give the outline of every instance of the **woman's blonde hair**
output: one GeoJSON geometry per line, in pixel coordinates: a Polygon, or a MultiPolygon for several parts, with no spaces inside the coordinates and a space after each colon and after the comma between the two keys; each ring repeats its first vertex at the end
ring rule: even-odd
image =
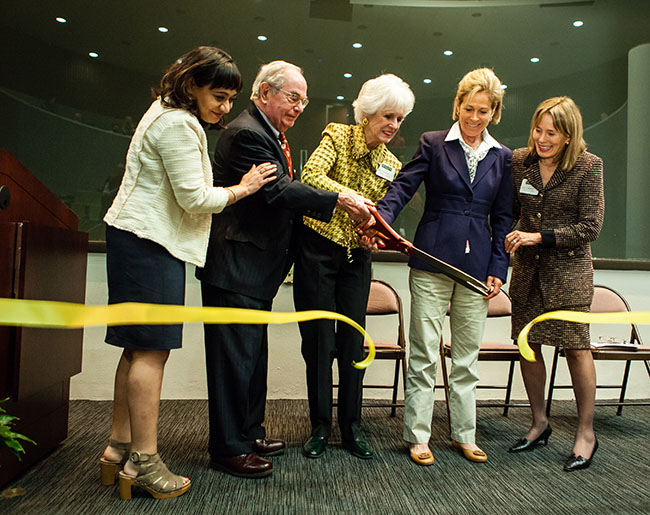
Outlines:
{"type": "Polygon", "coordinates": [[[550,115],[554,128],[568,138],[559,161],[559,167],[563,170],[571,170],[580,156],[588,148],[583,138],[583,126],[581,114],[579,108],[570,97],[563,96],[550,98],[540,103],[533,115],[528,143],[528,150],[530,155],[535,158],[539,157],[537,152],[533,135],[535,129],[541,121],[542,117],[546,114],[550,115]]]}
{"type": "Polygon", "coordinates": [[[452,116],[453,120],[457,120],[459,116],[459,111],[460,107],[465,100],[471,100],[476,93],[483,92],[487,92],[494,113],[489,123],[498,124],[501,117],[503,97],[505,93],[501,82],[492,69],[486,68],[479,68],[469,72],[459,81],[457,92],[454,103],[452,116]]]}

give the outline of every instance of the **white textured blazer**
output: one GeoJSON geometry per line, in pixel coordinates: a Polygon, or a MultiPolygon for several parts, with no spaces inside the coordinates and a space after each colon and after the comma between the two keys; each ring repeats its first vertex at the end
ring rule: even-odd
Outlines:
{"type": "Polygon", "coordinates": [[[204,130],[196,117],[185,109],[166,108],[158,98],[140,120],[128,149],[124,176],[116,196],[104,219],[108,225],[133,233],[139,237],[151,240],[163,246],[176,258],[200,266],[204,265],[211,223],[211,214],[222,212],[228,200],[228,193],[224,188],[214,187],[212,169],[207,149],[207,138],[204,130]]]}

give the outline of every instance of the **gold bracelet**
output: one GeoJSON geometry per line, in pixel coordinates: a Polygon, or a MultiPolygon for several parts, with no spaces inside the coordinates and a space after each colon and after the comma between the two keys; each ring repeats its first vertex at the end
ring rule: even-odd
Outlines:
{"type": "Polygon", "coordinates": [[[237,196],[234,190],[229,187],[224,188],[230,193],[233,195],[233,203],[236,203],[237,201],[237,196]]]}

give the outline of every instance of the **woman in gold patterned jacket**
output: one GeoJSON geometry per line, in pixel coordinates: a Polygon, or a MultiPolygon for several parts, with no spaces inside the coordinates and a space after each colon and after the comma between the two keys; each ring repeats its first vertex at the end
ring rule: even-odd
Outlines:
{"type": "MultiPolygon", "coordinates": [[[[303,183],[332,192],[358,193],[373,203],[384,197],[390,183],[401,168],[401,162],[385,147],[397,133],[403,120],[412,110],[415,99],[408,85],[396,75],[385,74],[364,83],[357,98],[353,103],[356,125],[329,123],[322,134],[322,140],[305,165],[301,179],[303,183]]],[[[373,454],[361,431],[361,405],[363,372],[354,368],[351,363],[363,358],[363,338],[358,332],[345,324],[336,324],[331,319],[299,323],[302,340],[301,351],[306,364],[307,385],[312,434],[303,447],[303,454],[310,458],[320,458],[325,451],[332,425],[332,362],[337,357],[339,377],[338,402],[338,421],[344,446],[360,459],[370,459],[373,454]]],[[[305,217],[301,231],[294,271],[294,301],[296,310],[331,310],[345,315],[364,326],[371,275],[370,252],[360,247],[354,221],[344,212],[336,209],[329,224],[305,217]]]]}
{"type": "MultiPolygon", "coordinates": [[[[589,311],[593,295],[593,269],[590,243],[598,237],[604,218],[603,166],[601,158],[586,151],[580,110],[569,97],[555,97],[541,102],[534,114],[527,148],[515,150],[513,154],[514,202],[514,220],[519,219],[519,229],[508,234],[505,240],[506,250],[514,255],[510,293],[513,303],[512,334],[513,340],[528,322],[542,313],[555,310],[589,311]]],[[[566,354],[577,405],[578,426],[571,454],[564,464],[565,472],[589,467],[598,445],[593,426],[596,380],[596,374],[590,347],[589,325],[559,321],[547,321],[534,326],[529,334],[529,343],[535,352],[536,361],[519,360],[532,412],[532,423],[526,435],[510,448],[510,452],[528,451],[547,443],[552,431],[545,412],[544,395],[546,372],[541,350],[541,344],[561,346],[566,354]]]]}

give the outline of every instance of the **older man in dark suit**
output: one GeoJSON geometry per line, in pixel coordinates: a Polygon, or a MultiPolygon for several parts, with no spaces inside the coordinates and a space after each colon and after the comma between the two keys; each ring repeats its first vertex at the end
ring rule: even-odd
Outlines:
{"type": "MultiPolygon", "coordinates": [[[[275,296],[293,261],[292,237],[294,226],[300,223],[303,215],[329,222],[335,208],[343,209],[359,222],[370,217],[362,197],[354,194],[328,192],[301,184],[292,170],[289,148],[283,133],[291,127],[307,105],[307,84],[300,68],[284,61],[274,61],[261,67],[252,88],[251,105],[229,124],[217,143],[213,166],[215,186],[236,185],[253,164],[268,162],[277,164],[277,178],[255,194],[233,205],[214,217],[205,268],[196,270],[201,282],[203,305],[212,306],[270,310],[275,296]]],[[[210,433],[209,446],[212,467],[240,477],[263,477],[272,473],[272,463],[263,457],[283,454],[286,442],[267,438],[263,426],[267,387],[268,338],[266,325],[217,325],[205,325],[205,341],[209,404],[210,433]]]]}

